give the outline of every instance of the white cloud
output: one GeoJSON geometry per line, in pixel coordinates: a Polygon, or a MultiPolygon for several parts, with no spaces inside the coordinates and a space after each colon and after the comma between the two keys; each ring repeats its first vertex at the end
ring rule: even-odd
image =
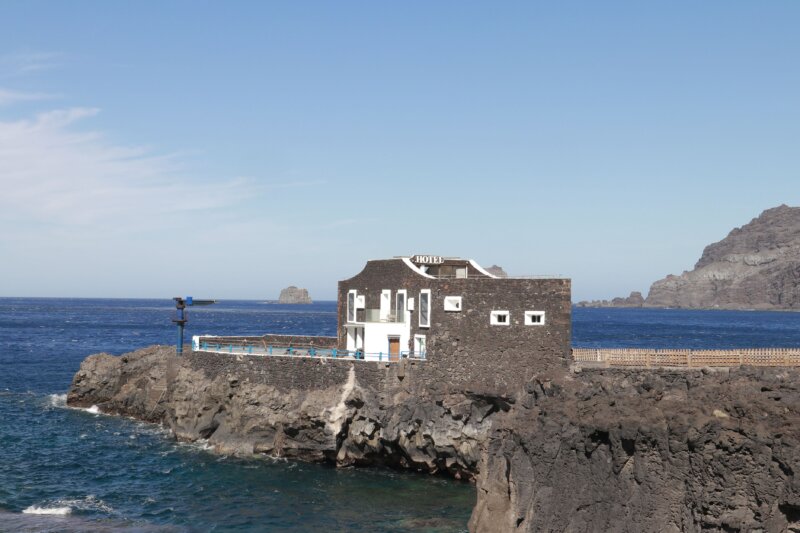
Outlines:
{"type": "Polygon", "coordinates": [[[52,98],[55,96],[49,94],[24,92],[8,90],[0,88],[0,106],[10,105],[19,102],[43,100],[52,98]]]}
{"type": "Polygon", "coordinates": [[[6,73],[12,75],[25,75],[45,70],[49,70],[60,66],[63,59],[63,55],[59,53],[27,50],[22,50],[0,55],[0,69],[6,73]]]}
{"type": "Polygon", "coordinates": [[[175,156],[158,154],[141,147],[120,146],[109,142],[102,133],[79,128],[79,122],[95,116],[100,110],[90,108],[71,108],[43,113],[19,121],[0,121],[0,183],[3,193],[0,197],[0,225],[10,221],[21,227],[26,224],[50,225],[62,229],[104,226],[98,229],[124,231],[156,227],[187,211],[214,210],[239,202],[257,189],[250,179],[237,178],[214,182],[185,176],[185,170],[175,156]]]}

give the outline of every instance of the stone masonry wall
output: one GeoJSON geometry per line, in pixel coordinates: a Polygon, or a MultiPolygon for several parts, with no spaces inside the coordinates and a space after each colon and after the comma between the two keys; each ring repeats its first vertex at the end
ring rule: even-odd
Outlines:
{"type": "Polygon", "coordinates": [[[566,279],[501,279],[478,277],[463,279],[430,279],[413,272],[400,260],[373,261],[358,275],[339,283],[339,344],[344,347],[346,340],[346,307],[347,291],[354,289],[366,296],[366,308],[379,308],[382,289],[407,289],[409,298],[415,298],[415,310],[411,314],[411,339],[416,334],[426,335],[428,357],[422,379],[430,382],[428,390],[470,389],[480,394],[501,395],[515,395],[535,375],[540,375],[568,366],[571,333],[570,318],[571,308],[570,281],[566,279]],[[419,328],[419,292],[423,289],[431,289],[431,328],[419,328]],[[524,314],[526,310],[546,311],[545,326],[524,326],[524,314]],[[510,311],[511,324],[507,326],[490,326],[490,313],[493,309],[510,311]],[[443,311],[445,296],[462,296],[462,312],[443,311]]]}
{"type": "Polygon", "coordinates": [[[386,363],[325,358],[278,356],[254,356],[200,352],[192,352],[188,357],[192,369],[202,371],[210,380],[222,375],[240,376],[254,384],[270,385],[284,391],[297,391],[323,390],[333,387],[341,387],[347,382],[351,368],[355,369],[356,379],[360,385],[377,391],[383,389],[387,374],[386,363]]]}

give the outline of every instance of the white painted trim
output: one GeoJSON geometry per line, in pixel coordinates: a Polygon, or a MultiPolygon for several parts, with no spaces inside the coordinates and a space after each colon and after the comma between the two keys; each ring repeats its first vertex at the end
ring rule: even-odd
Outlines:
{"type": "Polygon", "coordinates": [[[525,311],[524,324],[530,326],[545,326],[545,311],[525,311]],[[541,322],[534,322],[529,319],[533,316],[541,316],[541,322]]]}
{"type": "Polygon", "coordinates": [[[427,346],[426,335],[419,334],[415,334],[412,348],[414,352],[420,352],[425,353],[427,350],[427,346]],[[422,341],[422,345],[424,348],[424,350],[418,350],[420,338],[422,341]]]}
{"type": "Polygon", "coordinates": [[[431,323],[432,305],[432,298],[430,289],[422,289],[419,294],[419,311],[418,322],[420,328],[429,328],[431,323]],[[422,298],[423,294],[427,294],[427,301],[428,319],[427,324],[422,324],[422,298]]]}
{"type": "Polygon", "coordinates": [[[380,320],[387,320],[391,312],[392,295],[392,291],[388,289],[382,290],[380,295],[379,310],[379,316],[380,320]]]}
{"type": "Polygon", "coordinates": [[[461,296],[445,296],[444,301],[444,311],[453,312],[461,312],[463,309],[461,296]]]}
{"type": "Polygon", "coordinates": [[[474,260],[470,259],[468,261],[471,266],[483,274],[491,278],[500,279],[498,276],[492,274],[486,270],[478,264],[474,261],[474,260]]]}
{"type": "Polygon", "coordinates": [[[406,314],[408,309],[407,304],[408,298],[406,289],[396,290],[394,305],[395,314],[397,318],[399,312],[403,312],[403,322],[406,322],[407,317],[406,314]],[[397,308],[397,304],[399,297],[402,293],[403,297],[403,308],[399,310],[397,308]]]}
{"type": "Polygon", "coordinates": [[[508,310],[492,310],[490,314],[490,325],[509,326],[511,325],[510,313],[508,310]],[[496,318],[500,315],[505,315],[507,318],[506,322],[498,322],[496,318]]]}
{"type": "Polygon", "coordinates": [[[352,323],[356,322],[357,316],[357,308],[358,310],[357,301],[358,296],[357,294],[357,290],[349,290],[347,295],[346,314],[346,323],[352,323]],[[352,296],[352,310],[351,307],[351,294],[352,296]]]}
{"type": "Polygon", "coordinates": [[[410,258],[402,258],[402,261],[412,270],[416,273],[424,277],[431,279],[436,279],[435,277],[426,273],[418,267],[411,262],[410,258]]]}

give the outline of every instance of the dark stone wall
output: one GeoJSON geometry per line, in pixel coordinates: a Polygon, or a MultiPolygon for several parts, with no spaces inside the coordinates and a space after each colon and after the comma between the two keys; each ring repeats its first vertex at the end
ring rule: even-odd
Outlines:
{"type": "MultiPolygon", "coordinates": [[[[496,279],[483,276],[464,279],[432,279],[421,276],[399,260],[370,261],[362,273],[339,283],[338,332],[338,347],[346,348],[346,300],[348,290],[355,289],[366,297],[366,308],[379,308],[381,289],[408,290],[407,297],[415,299],[415,309],[411,314],[411,340],[416,333],[426,335],[427,361],[394,363],[297,357],[225,355],[196,352],[191,355],[192,366],[213,377],[222,373],[245,376],[249,379],[285,390],[311,390],[342,386],[346,383],[351,368],[355,369],[358,385],[390,395],[402,383],[403,390],[421,397],[438,397],[459,392],[491,397],[507,397],[512,400],[524,392],[525,386],[535,378],[544,378],[567,367],[570,358],[571,308],[570,281],[566,279],[496,279]],[[431,289],[431,327],[419,327],[419,292],[423,289],[431,289]],[[524,326],[525,310],[545,311],[545,326],[524,326]],[[490,313],[493,309],[510,311],[509,326],[490,325],[490,313]],[[448,296],[462,296],[462,312],[444,311],[444,299],[448,296]]],[[[268,335],[257,339],[284,345],[289,337],[295,345],[314,343],[320,347],[333,345],[337,338],[268,335]]]]}
{"type": "Polygon", "coordinates": [[[336,348],[338,343],[337,337],[314,336],[294,335],[267,334],[260,336],[238,336],[228,337],[224,336],[214,337],[206,337],[205,340],[211,344],[216,343],[224,345],[229,339],[234,345],[239,344],[243,341],[261,344],[265,346],[296,346],[300,347],[309,346],[314,346],[318,348],[336,348]]]}
{"type": "Polygon", "coordinates": [[[419,275],[398,259],[370,261],[362,272],[352,278],[339,282],[339,327],[338,332],[340,347],[346,346],[346,301],[348,291],[354,289],[366,296],[365,308],[379,308],[382,289],[407,289],[409,298],[415,299],[415,309],[411,314],[411,340],[416,333],[426,335],[428,358],[423,379],[430,382],[430,389],[472,389],[479,393],[515,395],[534,375],[541,375],[569,365],[571,338],[571,288],[569,279],[500,279],[481,277],[462,279],[431,279],[419,275]],[[423,289],[431,289],[431,328],[419,327],[419,292],[423,289]],[[546,311],[545,326],[524,326],[525,310],[546,311]],[[490,325],[491,310],[508,310],[512,322],[507,326],[490,325]],[[462,296],[462,312],[443,311],[445,296],[462,296]]]}
{"type": "Polygon", "coordinates": [[[299,390],[307,391],[341,387],[347,382],[351,368],[355,369],[356,379],[359,385],[376,391],[383,390],[386,379],[390,373],[386,363],[322,358],[280,356],[254,356],[200,352],[192,352],[187,358],[192,369],[202,371],[210,379],[227,375],[240,379],[246,379],[252,383],[269,385],[288,392],[299,390]]]}

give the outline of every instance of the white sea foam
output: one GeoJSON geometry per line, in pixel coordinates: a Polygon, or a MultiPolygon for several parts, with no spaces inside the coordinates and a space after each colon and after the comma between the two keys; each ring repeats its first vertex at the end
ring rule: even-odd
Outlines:
{"type": "Polygon", "coordinates": [[[26,514],[51,515],[70,515],[74,510],[83,511],[90,511],[99,512],[110,515],[115,513],[114,509],[103,501],[97,498],[93,495],[88,495],[83,498],[75,499],[60,499],[54,500],[38,505],[33,505],[22,511],[26,514]]]}
{"type": "Polygon", "coordinates": [[[52,407],[66,407],[67,394],[49,394],[49,405],[52,407]]]}
{"type": "Polygon", "coordinates": [[[90,407],[85,409],[86,412],[94,414],[101,414],[101,413],[98,406],[97,405],[93,405],[90,407]]]}
{"type": "Polygon", "coordinates": [[[67,515],[71,513],[71,508],[67,506],[61,507],[41,507],[33,505],[21,511],[25,514],[46,515],[67,515]]]}

